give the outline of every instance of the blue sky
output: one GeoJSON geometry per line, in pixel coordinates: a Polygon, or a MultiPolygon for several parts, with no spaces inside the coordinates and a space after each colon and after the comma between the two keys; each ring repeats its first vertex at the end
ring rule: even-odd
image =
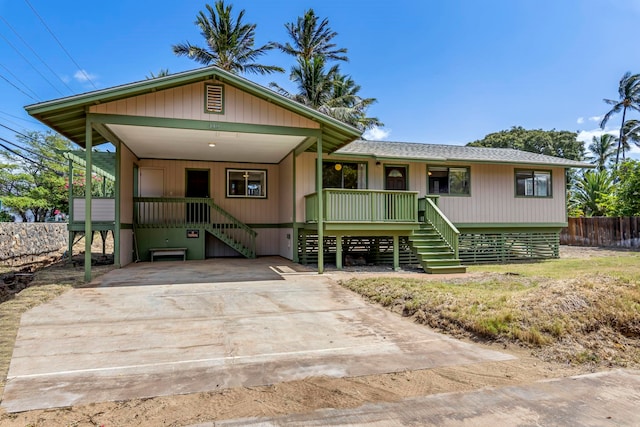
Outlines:
{"type": "MultiPolygon", "coordinates": [[[[585,141],[599,133],[599,118],[608,110],[602,98],[616,98],[619,78],[627,71],[640,73],[640,46],[636,33],[640,16],[640,0],[501,0],[379,1],[373,0],[267,1],[231,0],[235,10],[246,9],[246,21],[257,24],[257,42],[287,41],[284,23],[293,21],[311,6],[319,16],[330,18],[331,28],[339,33],[336,42],[349,50],[350,61],[340,66],[362,86],[361,94],[379,100],[369,111],[386,124],[370,138],[400,141],[463,144],[512,126],[577,131],[585,141]]],[[[86,74],[98,89],[140,80],[164,67],[175,73],[201,66],[187,58],[174,56],[170,45],[183,41],[204,44],[193,21],[206,2],[154,0],[95,2],[90,1],[0,0],[0,123],[18,130],[43,129],[24,113],[23,105],[93,90],[86,74]],[[71,61],[28,5],[35,9],[72,57],[71,61]],[[22,93],[1,77],[21,88],[22,93]]],[[[259,61],[290,69],[292,58],[273,51],[259,61]]],[[[289,88],[287,74],[267,76],[245,76],[265,86],[272,80],[289,88]]],[[[13,132],[0,128],[0,137],[14,141],[13,132]]],[[[621,119],[615,116],[607,129],[613,131],[621,119]]],[[[640,153],[635,147],[633,157],[640,153]]]]}

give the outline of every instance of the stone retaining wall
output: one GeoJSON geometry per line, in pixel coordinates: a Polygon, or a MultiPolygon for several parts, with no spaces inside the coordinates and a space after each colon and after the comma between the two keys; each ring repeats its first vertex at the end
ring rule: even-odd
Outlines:
{"type": "Polygon", "coordinates": [[[0,223],[0,263],[6,265],[13,266],[36,262],[54,253],[61,253],[67,248],[68,242],[67,223],[0,223]]]}

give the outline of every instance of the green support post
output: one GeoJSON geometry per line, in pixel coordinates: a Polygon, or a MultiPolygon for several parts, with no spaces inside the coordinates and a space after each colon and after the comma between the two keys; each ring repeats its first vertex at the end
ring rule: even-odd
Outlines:
{"type": "Polygon", "coordinates": [[[86,136],[85,159],[86,164],[85,167],[85,237],[85,264],[84,268],[85,272],[84,278],[86,282],[91,281],[91,263],[92,259],[91,255],[92,227],[92,218],[91,213],[92,203],[92,199],[91,195],[92,191],[92,124],[90,120],[87,120],[85,128],[86,136]]]}
{"type": "MultiPolygon", "coordinates": [[[[69,188],[68,201],[69,210],[67,215],[68,221],[68,229],[72,224],[74,220],[73,213],[73,163],[71,159],[69,159],[69,176],[68,174],[69,181],[68,190],[69,188]]],[[[75,232],[68,230],[69,237],[67,257],[67,262],[69,265],[72,261],[73,251],[73,244],[75,236],[75,232]]]]}
{"type": "Polygon", "coordinates": [[[324,223],[323,196],[322,190],[323,188],[322,182],[323,168],[323,160],[322,156],[323,152],[322,147],[322,130],[320,130],[316,141],[317,149],[316,186],[316,192],[318,196],[317,209],[318,209],[317,224],[318,250],[318,273],[322,274],[324,270],[324,241],[323,243],[324,235],[324,223]]]}
{"type": "Polygon", "coordinates": [[[397,234],[393,236],[393,266],[395,271],[397,271],[400,269],[399,256],[399,237],[397,234]]]}
{"type": "Polygon", "coordinates": [[[121,255],[120,246],[121,222],[121,194],[120,190],[121,158],[121,141],[112,141],[115,146],[115,155],[116,159],[115,170],[114,194],[115,200],[115,213],[113,234],[114,244],[114,265],[117,269],[121,267],[120,253],[121,255]]]}
{"type": "Polygon", "coordinates": [[[336,266],[338,270],[342,270],[343,266],[342,258],[342,235],[336,235],[336,266]]]}

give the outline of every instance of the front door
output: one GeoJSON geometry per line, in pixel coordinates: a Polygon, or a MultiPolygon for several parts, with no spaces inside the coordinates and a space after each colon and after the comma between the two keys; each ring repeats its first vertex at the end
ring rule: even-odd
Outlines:
{"type": "MultiPolygon", "coordinates": [[[[186,172],[186,184],[185,195],[189,198],[209,198],[210,194],[210,186],[209,169],[188,169],[186,172]]],[[[192,223],[199,223],[210,222],[209,219],[210,218],[208,205],[205,203],[196,203],[192,202],[187,204],[187,222],[192,223]]]]}
{"type": "Polygon", "coordinates": [[[384,170],[385,174],[385,190],[407,191],[407,166],[385,166],[384,170]]]}

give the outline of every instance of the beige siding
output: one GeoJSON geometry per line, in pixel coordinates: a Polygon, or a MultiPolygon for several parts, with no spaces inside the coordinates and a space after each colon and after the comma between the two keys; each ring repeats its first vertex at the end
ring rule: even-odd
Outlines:
{"type": "Polygon", "coordinates": [[[293,164],[294,154],[290,153],[279,165],[279,177],[280,185],[279,189],[280,211],[279,223],[291,223],[294,221],[293,214],[293,188],[294,184],[293,177],[293,164]]]}
{"type": "MultiPolygon", "coordinates": [[[[90,112],[95,113],[185,119],[282,126],[308,128],[319,128],[318,123],[228,85],[224,85],[224,114],[211,114],[204,111],[205,82],[198,82],[193,84],[132,97],[127,99],[91,106],[90,112]]],[[[221,83],[212,81],[208,83],[221,83]]]]}
{"type": "Polygon", "coordinates": [[[283,228],[278,230],[278,240],[280,243],[280,248],[279,255],[290,260],[293,259],[293,228],[283,228]]]}
{"type": "MultiPolygon", "coordinates": [[[[115,199],[97,199],[93,198],[91,202],[91,222],[113,222],[115,219],[115,199]]],[[[75,222],[85,222],[86,206],[84,198],[74,198],[73,203],[73,217],[75,222]]]]}
{"type": "Polygon", "coordinates": [[[129,149],[125,145],[121,145],[120,156],[120,222],[126,224],[133,224],[133,181],[134,183],[133,175],[134,165],[137,159],[129,149]]]}
{"type": "MultiPolygon", "coordinates": [[[[440,207],[447,216],[455,223],[559,223],[566,222],[566,210],[564,176],[564,170],[560,168],[552,168],[552,198],[527,198],[515,197],[515,182],[514,171],[520,167],[497,165],[472,165],[471,170],[471,197],[464,197],[444,196],[440,197],[440,207]]],[[[549,168],[538,168],[545,170],[549,168]]]]}
{"type": "Polygon", "coordinates": [[[159,168],[164,170],[164,197],[185,197],[185,191],[186,169],[208,169],[210,173],[210,184],[211,196],[217,204],[244,223],[271,224],[280,222],[280,177],[279,165],[267,164],[210,162],[173,160],[144,159],[139,162],[139,167],[159,168]],[[237,198],[226,198],[226,172],[227,168],[238,169],[255,169],[267,171],[267,199],[237,198]]]}
{"type": "Polygon", "coordinates": [[[124,266],[133,262],[134,260],[133,237],[133,230],[129,229],[124,229],[120,231],[120,265],[124,266]]]}

